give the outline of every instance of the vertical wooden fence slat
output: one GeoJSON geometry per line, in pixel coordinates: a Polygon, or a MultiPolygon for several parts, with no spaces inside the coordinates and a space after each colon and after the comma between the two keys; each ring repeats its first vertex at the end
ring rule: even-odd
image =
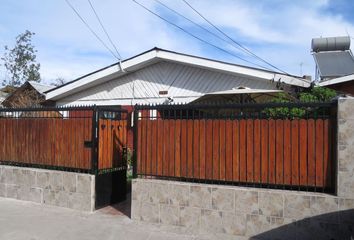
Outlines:
{"type": "Polygon", "coordinates": [[[254,182],[254,153],[253,138],[254,140],[253,131],[253,121],[252,119],[248,119],[247,121],[246,130],[246,169],[247,173],[246,177],[246,181],[250,183],[254,182]]]}
{"type": "Polygon", "coordinates": [[[163,149],[164,144],[163,140],[164,128],[164,124],[163,120],[159,119],[155,121],[157,121],[158,136],[157,137],[158,144],[157,145],[158,150],[157,148],[157,174],[158,176],[162,176],[163,174],[163,160],[164,162],[163,149]]]}
{"type": "Polygon", "coordinates": [[[206,146],[207,148],[206,141],[206,122],[203,118],[201,121],[200,119],[199,130],[199,152],[200,164],[200,168],[199,175],[200,179],[206,179],[206,146]]]}
{"type": "Polygon", "coordinates": [[[291,180],[292,164],[291,159],[292,161],[291,154],[291,150],[292,146],[291,139],[291,121],[289,120],[284,120],[284,143],[283,148],[284,153],[283,154],[284,158],[283,162],[284,166],[284,184],[287,185],[291,185],[291,180]]]}
{"type": "Polygon", "coordinates": [[[193,120],[189,120],[191,119],[187,120],[187,158],[187,174],[188,178],[193,178],[193,140],[193,120]]]}
{"type": "Polygon", "coordinates": [[[226,179],[226,158],[225,153],[226,155],[225,148],[225,120],[219,120],[219,172],[220,180],[225,181],[226,179]]]}
{"type": "Polygon", "coordinates": [[[308,176],[308,185],[311,186],[315,186],[316,181],[316,177],[315,175],[316,171],[315,150],[315,140],[316,142],[315,133],[315,122],[313,119],[309,119],[308,122],[308,151],[307,149],[308,159],[307,158],[308,164],[307,168],[308,176]]]}
{"type": "Polygon", "coordinates": [[[324,185],[323,178],[324,180],[323,171],[323,166],[324,154],[323,156],[324,150],[324,141],[323,120],[319,119],[315,121],[316,127],[315,134],[316,132],[316,138],[315,142],[316,146],[315,145],[316,153],[316,165],[316,187],[323,187],[324,185]]]}
{"type": "Polygon", "coordinates": [[[276,154],[276,164],[275,162],[276,168],[276,184],[281,185],[283,184],[283,171],[284,171],[283,167],[283,163],[284,143],[284,138],[283,140],[284,133],[283,126],[284,120],[281,120],[277,119],[275,125],[276,123],[276,141],[276,145],[275,147],[276,151],[275,156],[276,154]]]}
{"type": "Polygon", "coordinates": [[[137,155],[136,157],[137,161],[136,165],[137,167],[136,171],[138,175],[142,173],[142,161],[143,163],[142,156],[142,150],[141,152],[143,138],[142,137],[142,125],[141,120],[139,120],[135,123],[136,125],[137,137],[136,141],[137,145],[135,150],[137,155]]]}
{"type": "Polygon", "coordinates": [[[242,119],[242,120],[239,121],[239,148],[240,154],[239,152],[240,160],[240,166],[239,164],[240,169],[239,171],[240,177],[240,181],[242,182],[246,182],[247,180],[247,156],[247,133],[246,135],[247,129],[247,121],[242,119]]]}
{"type": "Polygon", "coordinates": [[[175,175],[175,129],[174,124],[175,126],[175,120],[168,120],[169,124],[169,159],[168,157],[169,163],[169,174],[168,176],[174,177],[175,175]]]}
{"type": "Polygon", "coordinates": [[[269,136],[268,144],[269,148],[268,153],[268,183],[273,184],[277,183],[276,182],[276,168],[275,170],[276,164],[276,133],[275,120],[271,119],[270,121],[269,119],[268,130],[268,138],[269,136]]]}
{"type": "Polygon", "coordinates": [[[176,177],[180,177],[181,175],[181,120],[175,120],[175,140],[174,138],[175,144],[175,175],[176,177]]]}
{"type": "Polygon", "coordinates": [[[331,132],[332,131],[331,126],[331,121],[327,119],[327,120],[324,121],[324,154],[323,159],[324,157],[323,171],[324,177],[323,181],[326,187],[330,187],[331,185],[331,175],[332,171],[331,166],[332,168],[331,159],[331,147],[333,143],[331,132]]]}
{"type": "Polygon", "coordinates": [[[232,121],[230,120],[226,120],[225,127],[226,132],[225,141],[225,153],[226,163],[225,167],[226,169],[226,173],[225,180],[228,181],[232,181],[233,168],[232,161],[232,156],[234,144],[233,142],[232,135],[233,131],[232,126],[232,121]]]}
{"type": "Polygon", "coordinates": [[[296,186],[300,184],[300,167],[299,156],[300,158],[299,151],[299,120],[292,120],[291,125],[291,163],[292,165],[291,170],[292,168],[291,177],[291,184],[296,186]]]}
{"type": "Polygon", "coordinates": [[[268,145],[269,140],[268,131],[268,127],[269,121],[267,120],[261,120],[261,166],[261,183],[265,184],[268,183],[269,171],[268,172],[269,166],[269,143],[268,145]]]}
{"type": "Polygon", "coordinates": [[[199,137],[199,120],[194,120],[193,133],[193,146],[192,144],[193,152],[193,178],[198,178],[200,177],[199,172],[200,174],[200,165],[199,160],[200,162],[199,153],[199,144],[200,146],[199,137]]]}
{"type": "Polygon", "coordinates": [[[152,175],[156,175],[157,171],[157,134],[157,122],[156,120],[152,120],[151,123],[151,146],[151,173],[152,175]]]}
{"type": "Polygon", "coordinates": [[[259,119],[255,119],[257,120],[254,120],[253,142],[254,150],[254,182],[256,183],[260,183],[261,181],[261,134],[261,122],[259,119]]]}
{"type": "Polygon", "coordinates": [[[165,122],[164,120],[164,132],[163,139],[164,149],[163,166],[163,176],[170,176],[168,175],[169,173],[169,138],[169,123],[167,119],[165,122]]]}
{"type": "Polygon", "coordinates": [[[301,119],[300,122],[299,127],[300,131],[299,135],[300,161],[300,183],[298,183],[302,186],[306,186],[307,184],[307,156],[308,158],[307,152],[308,146],[308,142],[307,131],[308,133],[307,126],[307,120],[301,119]]]}
{"type": "Polygon", "coordinates": [[[181,177],[187,177],[187,139],[187,120],[181,120],[181,177]]]}
{"type": "Polygon", "coordinates": [[[240,181],[240,150],[239,152],[240,146],[239,121],[237,120],[233,120],[232,123],[232,144],[233,142],[232,149],[233,149],[232,154],[232,180],[236,182],[240,181]]]}
{"type": "Polygon", "coordinates": [[[208,119],[207,121],[206,119],[206,179],[213,179],[213,120],[208,119]]]}
{"type": "Polygon", "coordinates": [[[213,141],[212,145],[213,153],[213,178],[211,179],[215,180],[219,180],[220,178],[219,169],[220,165],[219,152],[219,134],[220,130],[219,126],[220,120],[213,120],[213,138],[212,136],[213,141]]]}

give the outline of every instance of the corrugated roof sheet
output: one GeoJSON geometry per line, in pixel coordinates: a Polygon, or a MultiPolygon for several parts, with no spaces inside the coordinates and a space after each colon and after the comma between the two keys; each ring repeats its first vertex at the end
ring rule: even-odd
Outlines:
{"type": "Polygon", "coordinates": [[[320,77],[323,78],[328,78],[339,77],[347,75],[352,74],[354,73],[354,61],[353,57],[349,51],[331,51],[329,52],[323,52],[313,53],[316,63],[320,73],[320,77]]]}
{"type": "Polygon", "coordinates": [[[28,81],[28,83],[40,93],[42,94],[47,91],[55,87],[55,86],[46,85],[38,83],[34,81],[28,81]]]}

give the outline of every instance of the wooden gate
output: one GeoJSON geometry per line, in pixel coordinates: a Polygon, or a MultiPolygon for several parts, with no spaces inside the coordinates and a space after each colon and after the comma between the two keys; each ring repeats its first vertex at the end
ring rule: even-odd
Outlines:
{"type": "Polygon", "coordinates": [[[97,123],[96,134],[98,142],[97,165],[98,173],[96,176],[96,208],[110,204],[112,204],[125,199],[126,195],[126,189],[127,183],[126,179],[127,163],[127,156],[126,152],[127,146],[127,111],[113,108],[99,108],[97,113],[97,123]]]}
{"type": "Polygon", "coordinates": [[[113,169],[126,169],[126,157],[127,135],[127,113],[123,111],[105,110],[99,110],[98,125],[98,170],[113,169]]]}

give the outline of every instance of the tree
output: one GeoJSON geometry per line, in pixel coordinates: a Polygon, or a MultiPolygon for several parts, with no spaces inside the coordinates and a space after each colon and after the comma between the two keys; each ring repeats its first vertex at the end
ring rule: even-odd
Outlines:
{"type": "Polygon", "coordinates": [[[20,34],[16,37],[16,42],[15,47],[11,49],[7,46],[5,46],[5,51],[4,56],[0,59],[4,62],[4,66],[10,75],[9,79],[4,79],[2,83],[3,85],[18,86],[22,84],[26,81],[33,81],[40,82],[40,75],[39,71],[40,67],[40,64],[36,62],[36,55],[37,51],[31,41],[32,37],[35,33],[26,30],[24,33],[20,34]]]}
{"type": "Polygon", "coordinates": [[[54,80],[54,84],[53,85],[57,87],[58,87],[66,83],[66,81],[63,77],[59,77],[54,80]]]}

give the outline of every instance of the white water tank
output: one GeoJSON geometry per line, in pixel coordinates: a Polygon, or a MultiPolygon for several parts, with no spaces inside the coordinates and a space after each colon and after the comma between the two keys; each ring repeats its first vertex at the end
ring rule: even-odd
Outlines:
{"type": "Polygon", "coordinates": [[[342,51],[349,50],[350,48],[350,38],[349,36],[345,36],[343,37],[338,37],[320,38],[316,38],[312,39],[312,51],[315,52],[334,51],[342,51]]]}

